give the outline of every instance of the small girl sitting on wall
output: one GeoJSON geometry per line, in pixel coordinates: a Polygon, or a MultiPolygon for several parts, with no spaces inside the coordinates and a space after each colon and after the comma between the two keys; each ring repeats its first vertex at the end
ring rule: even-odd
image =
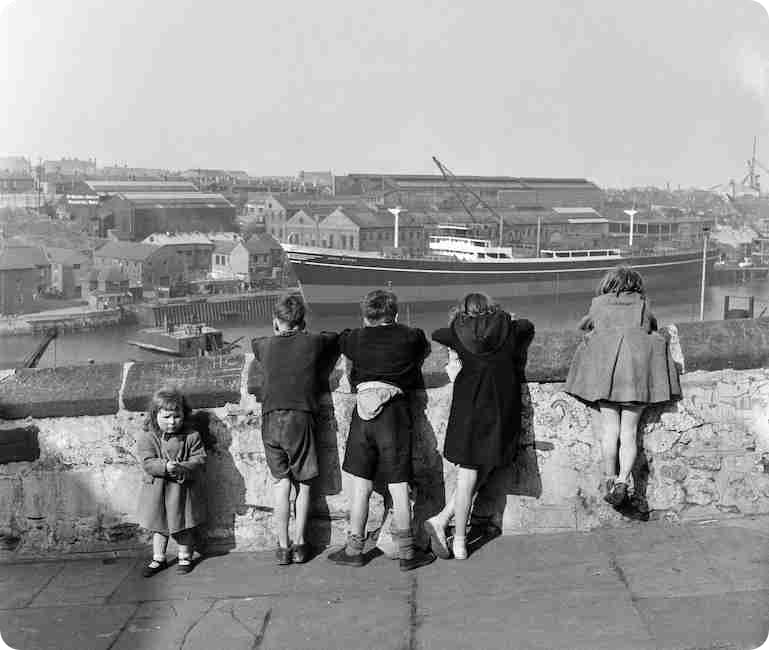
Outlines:
{"type": "Polygon", "coordinates": [[[629,267],[619,266],[607,272],[600,282],[588,314],[580,321],[579,328],[587,333],[575,352],[563,390],[598,409],[605,476],[603,481],[604,499],[615,508],[620,508],[628,497],[628,482],[637,452],[637,429],[644,408],[649,404],[664,402],[679,397],[681,393],[677,369],[671,357],[666,339],[657,332],[657,322],[650,309],[641,275],[629,267]]]}
{"type": "Polygon", "coordinates": [[[154,394],[143,432],[137,443],[137,452],[145,473],[140,495],[138,520],[141,526],[153,532],[153,559],[142,571],[144,577],[151,577],[167,567],[166,550],[169,536],[173,537],[178,546],[177,573],[186,574],[192,570],[192,549],[194,529],[206,521],[206,497],[203,480],[206,456],[200,434],[189,426],[190,409],[184,396],[177,388],[163,387],[154,394]]]}

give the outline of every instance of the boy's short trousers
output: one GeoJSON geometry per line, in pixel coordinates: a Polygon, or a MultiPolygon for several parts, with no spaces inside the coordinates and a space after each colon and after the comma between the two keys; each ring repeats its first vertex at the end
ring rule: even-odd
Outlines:
{"type": "Polygon", "coordinates": [[[356,408],[353,412],[342,469],[350,474],[369,480],[379,477],[386,483],[394,483],[409,482],[412,474],[411,446],[412,436],[412,421],[408,400],[403,396],[397,396],[387,403],[376,417],[370,420],[362,420],[359,416],[356,408]]]}
{"type": "Polygon", "coordinates": [[[262,416],[262,438],[268,467],[275,480],[289,478],[297,481],[305,482],[319,475],[314,436],[314,418],[312,413],[298,410],[272,410],[262,416]]]}

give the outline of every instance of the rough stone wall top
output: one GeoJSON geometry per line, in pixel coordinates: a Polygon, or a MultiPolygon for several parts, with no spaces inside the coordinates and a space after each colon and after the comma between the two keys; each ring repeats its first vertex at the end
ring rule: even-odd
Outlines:
{"type": "MultiPolygon", "coordinates": [[[[262,379],[260,366],[250,355],[177,359],[158,362],[111,364],[18,370],[0,380],[0,419],[10,419],[115,414],[121,404],[128,410],[141,411],[145,409],[154,390],[167,380],[176,383],[187,393],[194,408],[216,408],[228,403],[240,403],[251,395],[260,400],[262,379]]],[[[685,323],[675,326],[686,371],[761,368],[769,365],[769,319],[755,319],[685,323]]],[[[583,335],[575,331],[539,330],[529,350],[526,372],[528,381],[542,383],[565,381],[573,354],[583,335]]],[[[433,342],[433,351],[423,367],[426,388],[437,388],[450,382],[445,370],[447,351],[433,342]]],[[[329,390],[345,390],[340,384],[343,372],[338,364],[330,374],[329,390]]]]}

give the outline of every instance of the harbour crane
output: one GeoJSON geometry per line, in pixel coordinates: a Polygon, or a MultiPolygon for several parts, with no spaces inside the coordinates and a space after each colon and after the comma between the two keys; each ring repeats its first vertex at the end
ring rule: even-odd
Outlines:
{"type": "Polygon", "coordinates": [[[459,186],[467,193],[473,196],[479,204],[483,205],[487,209],[496,217],[499,219],[499,246],[503,246],[503,217],[478,194],[471,188],[461,181],[442,163],[434,155],[432,159],[446,181],[468,215],[473,221],[475,217],[458,187],[459,186]]]}

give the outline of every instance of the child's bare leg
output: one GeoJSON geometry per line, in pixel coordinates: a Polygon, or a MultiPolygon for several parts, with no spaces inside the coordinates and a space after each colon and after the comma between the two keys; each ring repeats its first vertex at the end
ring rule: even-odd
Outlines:
{"type": "Polygon", "coordinates": [[[362,541],[365,537],[365,532],[369,511],[369,501],[373,487],[373,481],[352,475],[353,490],[350,508],[350,533],[359,537],[362,541]]]}
{"type": "Polygon", "coordinates": [[[274,500],[274,517],[276,533],[280,547],[287,548],[289,544],[288,535],[290,496],[291,482],[289,478],[282,478],[275,483],[273,492],[274,500]]]}
{"type": "Polygon", "coordinates": [[[305,543],[305,531],[308,518],[311,488],[310,483],[304,482],[299,482],[298,487],[296,500],[295,529],[295,537],[294,544],[300,545],[305,543]]]}
{"type": "Polygon", "coordinates": [[[164,562],[168,541],[168,537],[160,533],[155,532],[152,539],[153,553],[153,561],[158,562],[164,562]]]}
{"type": "Polygon", "coordinates": [[[457,473],[457,485],[455,493],[455,531],[453,543],[453,553],[455,558],[461,560],[467,558],[466,539],[467,522],[478,475],[478,470],[473,468],[463,467],[459,467],[457,473]]]}
{"type": "Polygon", "coordinates": [[[599,402],[599,417],[597,418],[600,423],[600,442],[603,454],[604,468],[604,473],[607,478],[616,476],[617,470],[618,441],[620,430],[620,411],[618,407],[604,402],[599,402]]]}
{"type": "Polygon", "coordinates": [[[400,483],[392,483],[388,484],[388,490],[392,498],[393,504],[393,520],[398,531],[411,530],[411,518],[408,482],[402,482],[400,483]]]}
{"type": "Polygon", "coordinates": [[[621,411],[620,428],[619,467],[618,481],[627,484],[637,455],[637,436],[638,426],[644,406],[636,407],[623,407],[621,411]]]}

